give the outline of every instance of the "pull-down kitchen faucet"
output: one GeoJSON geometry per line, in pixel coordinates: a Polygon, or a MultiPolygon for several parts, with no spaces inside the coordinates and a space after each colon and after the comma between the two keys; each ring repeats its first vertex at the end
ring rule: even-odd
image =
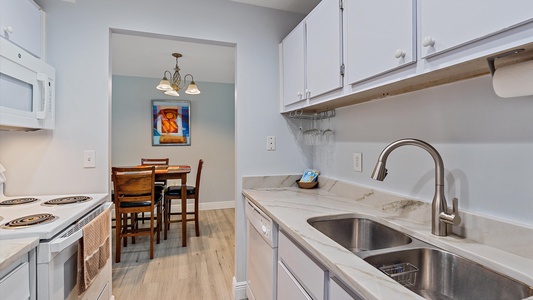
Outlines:
{"type": "Polygon", "coordinates": [[[432,234],[439,236],[447,236],[447,224],[459,225],[461,221],[458,212],[458,198],[452,198],[453,207],[452,212],[449,212],[444,193],[444,166],[442,158],[435,148],[423,141],[415,139],[402,139],[394,142],[389,145],[381,152],[371,177],[376,180],[383,181],[387,174],[386,161],[389,154],[396,148],[407,145],[417,146],[425,150],[433,157],[435,164],[435,192],[432,204],[432,234]]]}

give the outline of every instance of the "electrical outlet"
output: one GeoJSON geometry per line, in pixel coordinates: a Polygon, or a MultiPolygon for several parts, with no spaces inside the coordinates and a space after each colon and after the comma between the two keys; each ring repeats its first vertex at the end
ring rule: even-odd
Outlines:
{"type": "Polygon", "coordinates": [[[276,140],[275,136],[267,136],[267,151],[275,151],[276,149],[276,140]]]}
{"type": "Polygon", "coordinates": [[[353,167],[354,171],[358,172],[362,172],[362,153],[354,153],[353,156],[353,167]]]}
{"type": "Polygon", "coordinates": [[[84,150],[83,161],[83,167],[86,168],[95,168],[95,150],[84,150]]]}

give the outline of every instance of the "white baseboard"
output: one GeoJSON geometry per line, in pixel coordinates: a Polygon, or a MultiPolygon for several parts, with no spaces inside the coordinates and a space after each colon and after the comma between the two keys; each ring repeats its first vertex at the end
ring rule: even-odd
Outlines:
{"type": "Polygon", "coordinates": [[[236,300],[240,300],[247,299],[246,291],[247,283],[246,281],[237,282],[235,277],[233,277],[233,289],[234,299],[236,300]]]}

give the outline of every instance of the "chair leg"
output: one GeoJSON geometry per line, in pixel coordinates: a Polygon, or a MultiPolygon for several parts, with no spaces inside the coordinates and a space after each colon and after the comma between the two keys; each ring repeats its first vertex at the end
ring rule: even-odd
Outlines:
{"type": "Polygon", "coordinates": [[[199,225],[198,210],[196,209],[194,213],[196,234],[197,238],[198,237],[200,236],[199,225]]]}
{"type": "MultiPolygon", "coordinates": [[[[127,225],[128,219],[128,215],[126,214],[122,214],[122,220],[121,218],[122,226],[120,232],[121,233],[123,232],[121,231],[127,230],[128,223],[127,225]]],[[[125,247],[127,247],[127,237],[123,237],[122,239],[124,248],[125,247]]]]}
{"type": "Polygon", "coordinates": [[[115,222],[115,233],[116,255],[115,262],[118,263],[120,262],[121,254],[121,238],[122,222],[121,217],[119,213],[116,213],[115,222]]]}
{"type": "Polygon", "coordinates": [[[162,209],[161,202],[160,202],[156,209],[157,211],[157,230],[156,234],[157,238],[157,244],[161,243],[160,242],[160,235],[162,220],[162,213],[161,215],[162,209]]]}
{"type": "Polygon", "coordinates": [[[154,220],[153,211],[152,214],[150,221],[150,259],[153,259],[154,255],[154,220]]]}
{"type": "MultiPolygon", "coordinates": [[[[131,216],[131,223],[132,229],[138,229],[138,226],[137,213],[132,213],[131,216]]],[[[132,236],[132,244],[135,244],[136,242],[136,237],[134,236],[132,236]]]]}
{"type": "Polygon", "coordinates": [[[169,220],[167,210],[169,209],[168,200],[164,199],[164,217],[163,215],[164,221],[164,225],[163,223],[164,229],[163,227],[164,233],[164,240],[167,240],[167,235],[168,229],[167,225],[169,222],[169,220]]]}

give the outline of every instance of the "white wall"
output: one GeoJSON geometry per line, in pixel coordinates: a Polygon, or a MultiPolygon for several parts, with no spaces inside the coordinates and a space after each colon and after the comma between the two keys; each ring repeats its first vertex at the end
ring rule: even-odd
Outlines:
{"type": "Polygon", "coordinates": [[[202,92],[198,95],[188,95],[183,93],[178,97],[167,96],[154,88],[161,78],[146,78],[122,76],[113,76],[112,113],[112,147],[111,166],[129,166],[139,164],[141,157],[152,158],[168,157],[171,164],[184,164],[192,166],[192,171],[188,178],[189,185],[194,185],[197,169],[198,159],[204,159],[200,203],[201,207],[233,206],[235,199],[235,128],[234,85],[217,83],[197,82],[202,92]],[[191,102],[191,146],[152,146],[151,139],[151,100],[187,100],[191,102]]]}
{"type": "Polygon", "coordinates": [[[494,95],[490,75],[478,78],[343,108],[337,110],[337,116],[333,121],[337,143],[329,159],[321,152],[315,153],[316,166],[322,173],[331,177],[431,202],[434,191],[434,164],[430,155],[420,148],[407,146],[396,149],[387,160],[388,177],[382,182],[372,180],[370,176],[380,153],[388,144],[398,139],[410,137],[421,139],[433,145],[440,153],[444,161],[446,194],[450,207],[452,197],[458,197],[460,209],[487,216],[523,224],[532,228],[533,195],[533,96],[504,99],[494,95]],[[363,152],[363,173],[353,172],[353,152],[363,152]]]}
{"type": "MultiPolygon", "coordinates": [[[[0,133],[0,160],[7,169],[8,183],[7,192],[11,194],[89,192],[108,192],[110,165],[110,107],[111,103],[110,40],[110,28],[225,42],[236,45],[236,99],[235,108],[236,130],[236,218],[237,236],[244,236],[244,214],[242,200],[240,196],[241,177],[245,175],[290,173],[303,168],[303,162],[286,128],[286,124],[279,114],[279,88],[278,43],[304,16],[223,0],[154,0],[150,1],[136,0],[96,0],[88,1],[36,0],[47,13],[47,61],[57,68],[57,129],[52,132],[22,133],[0,133]],[[96,150],[96,169],[82,169],[83,149],[96,150]],[[266,152],[266,135],[277,135],[278,151],[266,152]]],[[[242,258],[245,252],[244,240],[239,238],[236,242],[236,281],[243,281],[245,272],[242,258]]]]}

